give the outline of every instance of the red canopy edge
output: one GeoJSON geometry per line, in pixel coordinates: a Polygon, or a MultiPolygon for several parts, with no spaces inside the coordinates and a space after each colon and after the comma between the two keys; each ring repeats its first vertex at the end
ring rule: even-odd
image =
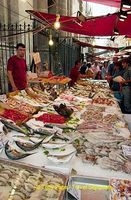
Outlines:
{"type": "Polygon", "coordinates": [[[121,2],[121,0],[82,0],[84,1],[88,1],[89,2],[101,4],[109,6],[114,7],[120,8],[121,2]]]}
{"type": "MultiPolygon", "coordinates": [[[[60,20],[61,26],[60,30],[77,34],[92,36],[110,36],[114,35],[114,28],[117,28],[119,31],[119,35],[131,35],[131,24],[130,26],[131,19],[131,15],[128,15],[128,17],[124,22],[120,21],[118,17],[118,13],[112,13],[114,14],[109,14],[104,16],[94,17],[86,19],[86,21],[81,23],[81,25],[80,25],[77,17],[61,16],[60,15],[60,20]]],[[[43,24],[46,24],[47,27],[51,27],[56,20],[56,15],[32,10],[27,10],[26,13],[27,11],[30,15],[34,16],[34,18],[43,24]]]]}
{"type": "Polygon", "coordinates": [[[119,51],[119,48],[115,47],[105,46],[93,45],[89,43],[82,42],[78,40],[74,40],[75,43],[83,47],[90,47],[95,48],[104,49],[117,52],[119,51]]]}
{"type": "Polygon", "coordinates": [[[79,45],[83,47],[90,47],[95,48],[104,49],[117,52],[122,49],[122,50],[126,50],[131,49],[131,46],[121,47],[113,47],[107,46],[93,45],[89,43],[83,42],[75,39],[72,41],[79,45]]]}

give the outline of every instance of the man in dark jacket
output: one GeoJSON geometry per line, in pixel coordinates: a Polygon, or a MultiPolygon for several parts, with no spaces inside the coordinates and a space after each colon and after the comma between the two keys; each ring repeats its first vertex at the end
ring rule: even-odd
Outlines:
{"type": "Polygon", "coordinates": [[[87,65],[86,62],[83,62],[82,66],[80,68],[80,73],[82,74],[86,74],[87,65]]]}
{"type": "Polygon", "coordinates": [[[131,62],[130,58],[126,58],[128,59],[123,59],[122,64],[124,71],[123,76],[122,76],[125,80],[126,81],[122,83],[122,90],[123,98],[124,108],[126,113],[131,113],[131,62]]]}

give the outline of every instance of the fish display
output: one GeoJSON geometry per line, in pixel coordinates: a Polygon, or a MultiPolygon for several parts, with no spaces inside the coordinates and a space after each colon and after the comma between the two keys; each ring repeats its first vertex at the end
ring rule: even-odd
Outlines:
{"type": "Polygon", "coordinates": [[[15,141],[16,145],[20,148],[25,151],[31,151],[39,147],[42,143],[44,139],[41,140],[41,141],[35,144],[30,142],[31,143],[27,142],[15,141]]]}
{"type": "Polygon", "coordinates": [[[8,128],[12,130],[18,131],[18,132],[26,134],[27,132],[19,126],[18,127],[15,123],[3,118],[1,118],[0,121],[8,128]]]}
{"type": "Polygon", "coordinates": [[[113,200],[118,200],[116,199],[125,200],[123,199],[127,200],[130,200],[131,198],[131,182],[130,180],[118,179],[113,178],[110,180],[111,192],[110,199],[113,200]]]}
{"type": "MultiPolygon", "coordinates": [[[[131,146],[130,138],[130,132],[125,135],[127,128],[127,126],[123,119],[122,114],[118,108],[111,92],[105,83],[95,83],[87,81],[80,81],[82,85],[78,84],[63,93],[53,102],[49,102],[48,99],[50,95],[51,88],[49,86],[48,91],[41,92],[35,88],[27,90],[23,95],[19,96],[19,98],[30,100],[34,102],[34,106],[41,105],[40,111],[34,115],[24,125],[25,121],[20,127],[9,121],[3,121],[3,124],[8,128],[19,132],[18,136],[13,137],[16,148],[11,146],[8,141],[5,145],[5,152],[8,158],[15,160],[31,155],[28,151],[32,151],[38,148],[48,157],[45,158],[53,158],[52,163],[57,156],[58,163],[60,159],[60,156],[65,157],[65,149],[69,148],[68,144],[73,144],[73,146],[77,151],[77,155],[82,162],[92,165],[97,165],[101,168],[129,173],[131,173],[131,157],[124,156],[122,146],[125,145],[131,146]],[[42,101],[41,97],[47,92],[47,100],[48,106],[43,104],[45,104],[46,96],[42,101]],[[57,149],[63,155],[55,156],[54,153],[57,149]],[[21,133],[25,134],[22,136],[19,134],[21,133]],[[24,139],[24,136],[29,136],[24,139]],[[49,153],[52,151],[53,155],[49,153]]],[[[33,198],[42,199],[40,192],[38,196],[35,191],[33,198]]],[[[26,188],[28,192],[32,191],[32,185],[28,184],[29,188],[26,188]]],[[[24,198],[17,193],[15,198],[24,198]]],[[[43,196],[47,194],[42,192],[43,196]]]]}
{"type": "Polygon", "coordinates": [[[6,164],[1,163],[0,168],[0,199],[3,200],[10,200],[8,199],[15,200],[30,200],[28,199],[41,200],[46,199],[59,200],[62,195],[62,190],[58,189],[61,187],[64,186],[65,182],[65,177],[49,171],[45,171],[40,169],[31,168],[26,166],[25,168],[14,164],[14,165],[10,164],[10,162],[8,166],[8,162],[7,160],[6,164]]]}
{"type": "Polygon", "coordinates": [[[57,114],[49,113],[45,113],[40,116],[35,119],[43,122],[46,123],[53,123],[62,124],[66,122],[66,119],[64,117],[57,114]]]}
{"type": "Polygon", "coordinates": [[[22,124],[23,122],[28,120],[28,116],[19,112],[19,111],[11,109],[8,109],[4,108],[2,113],[0,115],[1,117],[11,120],[17,124],[22,124]]]}
{"type": "Polygon", "coordinates": [[[14,160],[18,160],[24,158],[33,154],[35,153],[23,153],[19,151],[14,148],[11,147],[8,143],[8,141],[5,145],[5,153],[9,159],[14,160]]]}
{"type": "Polygon", "coordinates": [[[5,103],[10,107],[14,109],[18,109],[17,110],[26,114],[30,114],[28,115],[35,113],[37,110],[37,108],[30,105],[30,104],[22,102],[13,98],[8,98],[5,103]]]}
{"type": "MultiPolygon", "coordinates": [[[[131,171],[131,163],[129,158],[124,156],[122,149],[122,146],[124,138],[121,136],[117,136],[110,133],[104,132],[89,132],[74,141],[74,147],[75,147],[77,151],[77,155],[81,158],[83,162],[93,164],[99,165],[101,168],[114,170],[115,171],[123,171],[127,173],[130,173],[131,171]]],[[[127,145],[128,143],[129,139],[128,141],[127,139],[127,145]]]]}
{"type": "Polygon", "coordinates": [[[62,102],[59,106],[57,105],[53,105],[54,108],[57,113],[63,116],[68,118],[69,117],[72,115],[73,111],[73,109],[71,108],[69,108],[65,105],[67,104],[62,104],[62,102]]]}

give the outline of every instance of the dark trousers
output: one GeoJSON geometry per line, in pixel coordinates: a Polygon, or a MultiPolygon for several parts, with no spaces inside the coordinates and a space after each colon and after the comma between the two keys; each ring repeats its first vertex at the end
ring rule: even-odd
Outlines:
{"type": "Polygon", "coordinates": [[[122,88],[123,100],[124,108],[126,113],[131,113],[131,86],[123,86],[122,88]]]}

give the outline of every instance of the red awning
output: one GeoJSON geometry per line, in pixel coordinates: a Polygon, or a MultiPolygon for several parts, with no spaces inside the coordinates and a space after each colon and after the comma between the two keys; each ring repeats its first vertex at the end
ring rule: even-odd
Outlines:
{"type": "Polygon", "coordinates": [[[83,47],[90,47],[95,48],[104,49],[117,52],[119,51],[119,48],[115,47],[105,46],[93,45],[89,43],[78,41],[80,40],[74,40],[75,43],[83,47]]]}
{"type": "MultiPolygon", "coordinates": [[[[115,33],[113,31],[115,27],[119,30],[119,34],[122,35],[131,35],[131,15],[128,15],[128,18],[123,22],[118,19],[118,13],[113,13],[115,14],[109,14],[105,16],[95,17],[89,18],[84,21],[86,22],[82,22],[80,26],[79,21],[77,17],[61,16],[60,17],[61,26],[60,30],[73,33],[91,36],[111,36],[115,33]]],[[[47,27],[51,27],[55,21],[56,19],[56,15],[47,13],[40,12],[38,11],[28,10],[27,12],[32,15],[36,19],[47,26],[47,27]]]]}
{"type": "Polygon", "coordinates": [[[121,2],[121,0],[82,0],[84,1],[88,1],[89,2],[101,4],[114,7],[120,8],[121,2]]]}

